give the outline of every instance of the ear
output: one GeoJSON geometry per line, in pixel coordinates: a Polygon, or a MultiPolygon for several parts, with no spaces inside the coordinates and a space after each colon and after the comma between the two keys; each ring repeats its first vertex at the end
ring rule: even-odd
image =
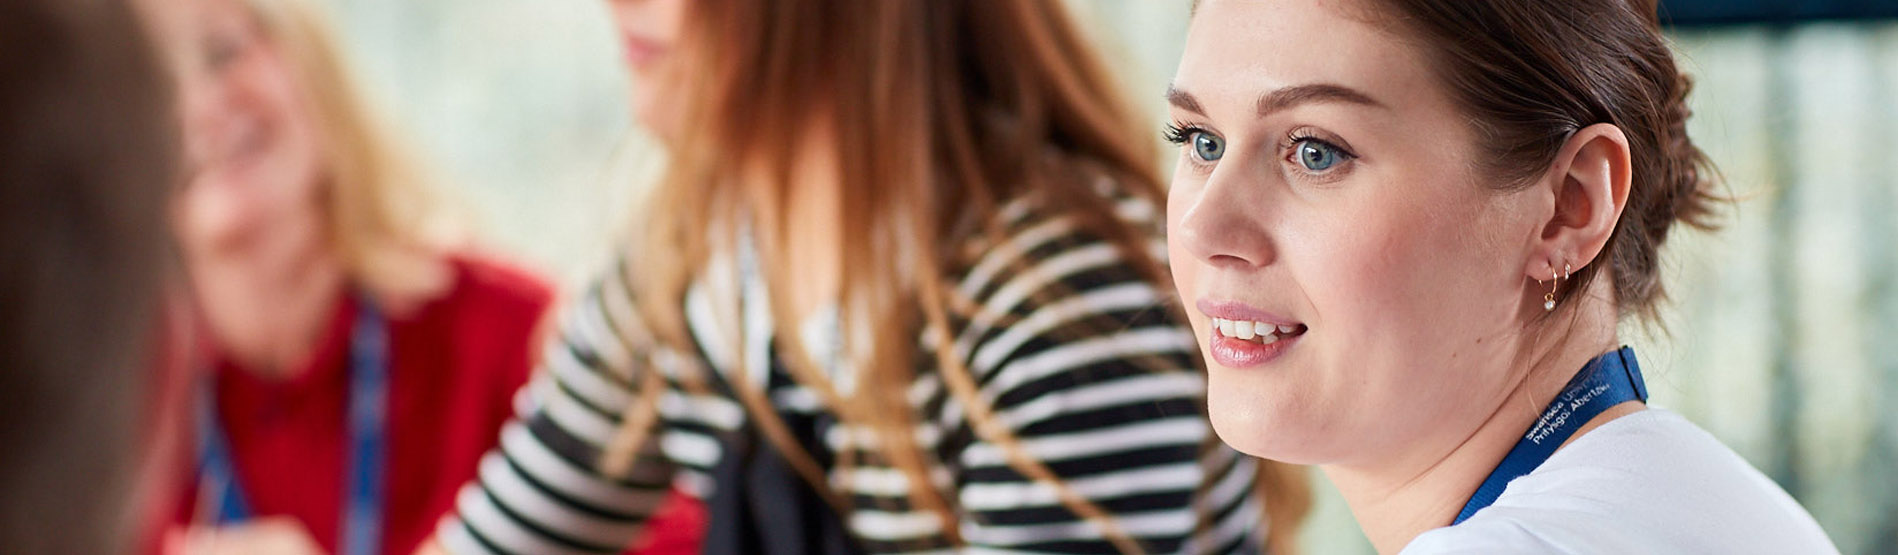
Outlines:
{"type": "Polygon", "coordinates": [[[1544,280],[1555,274],[1567,275],[1569,266],[1576,270],[1595,262],[1613,234],[1626,203],[1631,183],[1631,155],[1626,136],[1615,125],[1603,123],[1588,126],[1572,134],[1558,153],[1542,183],[1553,195],[1553,209],[1544,224],[1537,246],[1542,255],[1541,260],[1531,258],[1524,270],[1531,279],[1544,280]]]}

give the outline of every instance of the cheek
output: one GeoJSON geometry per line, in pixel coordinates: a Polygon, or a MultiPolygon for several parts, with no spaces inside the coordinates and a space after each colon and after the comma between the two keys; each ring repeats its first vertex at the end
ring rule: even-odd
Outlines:
{"type": "Polygon", "coordinates": [[[692,95],[686,94],[688,79],[679,54],[675,51],[665,55],[665,59],[644,68],[635,67],[631,70],[633,77],[629,91],[633,116],[644,126],[661,140],[671,141],[680,136],[685,125],[684,116],[692,110],[687,104],[692,95]]]}
{"type": "Polygon", "coordinates": [[[1280,258],[1298,286],[1308,313],[1303,317],[1316,332],[1313,337],[1341,343],[1355,353],[1364,343],[1386,340],[1390,336],[1376,332],[1378,328],[1387,328],[1394,309],[1407,297],[1408,279],[1419,271],[1408,255],[1417,240],[1407,215],[1357,209],[1332,212],[1306,211],[1279,231],[1280,258]]]}
{"type": "Polygon", "coordinates": [[[1470,388],[1488,391],[1488,369],[1461,364],[1469,360],[1494,360],[1471,351],[1472,345],[1490,349],[1500,341],[1479,342],[1500,319],[1475,291],[1485,270],[1472,269],[1472,260],[1497,259],[1468,228],[1483,226],[1482,215],[1467,209],[1442,209],[1408,199],[1333,212],[1310,209],[1278,230],[1283,262],[1308,306],[1308,323],[1314,330],[1297,349],[1298,379],[1276,384],[1288,387],[1286,393],[1260,400],[1229,392],[1241,389],[1213,384],[1208,400],[1215,413],[1241,414],[1238,422],[1281,422],[1287,437],[1265,440],[1258,451],[1308,462],[1336,461],[1405,444],[1448,418],[1461,419],[1477,406],[1466,402],[1470,388]],[[1357,438],[1343,442],[1332,436],[1357,438]]]}
{"type": "MultiPolygon", "coordinates": [[[[1185,210],[1192,204],[1192,195],[1198,189],[1175,178],[1174,185],[1169,190],[1166,208],[1166,228],[1167,260],[1178,301],[1184,303],[1196,298],[1201,262],[1180,242],[1183,236],[1178,227],[1185,210]]],[[[1196,334],[1202,330],[1200,313],[1188,305],[1185,311],[1196,334]]],[[[1200,339],[1205,339],[1205,335],[1199,335],[1200,339]]]]}
{"type": "Polygon", "coordinates": [[[263,210],[280,214],[302,209],[315,202],[320,162],[323,155],[322,141],[316,124],[313,98],[286,66],[279,63],[264,67],[250,84],[250,96],[256,104],[266,130],[265,163],[258,178],[263,182],[265,194],[259,200],[268,204],[263,210]]]}
{"type": "Polygon", "coordinates": [[[663,100],[664,93],[656,89],[658,84],[652,79],[643,75],[638,70],[634,70],[634,77],[628,92],[632,114],[638,123],[662,139],[669,140],[677,136],[677,126],[666,117],[666,108],[670,103],[663,100]]]}
{"type": "Polygon", "coordinates": [[[656,33],[658,39],[670,44],[676,44],[685,24],[688,6],[687,0],[651,0],[651,16],[654,23],[653,29],[656,33]]]}
{"type": "Polygon", "coordinates": [[[1183,297],[1194,281],[1190,278],[1197,273],[1196,261],[1180,242],[1182,235],[1179,228],[1182,214],[1191,201],[1184,185],[1176,185],[1169,190],[1165,208],[1166,226],[1167,258],[1177,288],[1183,297]]]}
{"type": "Polygon", "coordinates": [[[1437,202],[1408,198],[1378,203],[1379,208],[1352,211],[1351,215],[1308,225],[1298,232],[1312,235],[1292,243],[1310,263],[1301,281],[1327,330],[1342,329],[1355,343],[1405,343],[1413,352],[1419,344],[1444,342],[1452,334],[1466,332],[1468,321],[1495,318],[1485,298],[1513,299],[1507,291],[1496,288],[1493,278],[1504,257],[1494,237],[1494,219],[1482,209],[1481,198],[1461,198],[1437,202]]]}

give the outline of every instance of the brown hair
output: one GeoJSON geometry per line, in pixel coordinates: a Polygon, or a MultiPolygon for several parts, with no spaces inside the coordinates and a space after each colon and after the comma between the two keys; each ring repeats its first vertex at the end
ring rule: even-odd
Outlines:
{"type": "MultiPolygon", "coordinates": [[[[1116,219],[1109,199],[1093,189],[1099,178],[1113,179],[1125,192],[1159,206],[1165,198],[1148,129],[1118,94],[1116,83],[1058,3],[1003,0],[934,1],[709,0],[693,4],[684,36],[698,42],[680,52],[696,57],[682,136],[674,138],[672,164],[650,202],[636,286],[642,314],[661,340],[691,352],[679,299],[713,252],[727,248],[745,207],[764,217],[752,219],[781,337],[789,337],[786,284],[796,273],[782,255],[792,164],[811,153],[835,155],[842,199],[840,313],[845,330],[866,329],[868,341],[846,342],[860,386],[849,396],[834,388],[797,341],[779,341],[789,369],[847,423],[875,431],[878,456],[910,477],[912,503],[942,516],[944,533],[957,542],[953,498],[930,486],[931,454],[917,449],[912,433],[917,414],[903,394],[914,375],[918,329],[948,346],[951,315],[967,317],[970,299],[956,299],[942,281],[971,256],[955,248],[982,234],[999,237],[999,205],[1032,194],[1060,200],[1050,207],[1118,246],[1124,259],[1158,287],[1167,288],[1164,270],[1148,249],[1149,236],[1116,219]],[[809,150],[808,129],[834,129],[836,142],[809,150]]],[[[1100,526],[1121,551],[1142,551],[1103,508],[1071,491],[1045,464],[1029,456],[979,397],[969,368],[945,347],[935,354],[946,388],[966,410],[976,435],[1003,448],[1012,469],[1054,486],[1068,508],[1100,526]]],[[[739,396],[768,440],[820,491],[828,491],[822,469],[799,447],[759,393],[739,386],[739,396]]],[[[648,372],[644,390],[606,461],[623,467],[651,422],[658,372],[648,372]]]]}
{"type": "MultiPolygon", "coordinates": [[[[1481,143],[1488,148],[1484,169],[1513,187],[1523,186],[1544,171],[1574,131],[1598,123],[1615,124],[1627,137],[1631,152],[1632,182],[1623,214],[1601,256],[1612,270],[1613,290],[1621,315],[1636,314],[1655,322],[1657,302],[1666,297],[1658,273],[1658,250],[1676,220],[1703,229],[1715,228],[1715,203],[1722,200],[1711,192],[1713,167],[1685,133],[1691,80],[1679,71],[1660,28],[1654,0],[1575,0],[1560,2],[1525,2],[1517,0],[1381,0],[1398,14],[1394,24],[1421,36],[1434,50],[1434,65],[1469,115],[1481,143]]],[[[1562,297],[1587,288],[1604,266],[1591,264],[1579,269],[1563,286],[1562,297]]]]}
{"type": "Polygon", "coordinates": [[[178,157],[169,85],[127,5],[111,1],[25,0],[0,3],[0,251],[6,254],[0,277],[0,389],[7,397],[0,410],[0,544],[10,550],[39,553],[114,553],[129,548],[134,468],[140,448],[138,418],[156,374],[151,368],[159,304],[170,252],[163,216],[178,157]]]}

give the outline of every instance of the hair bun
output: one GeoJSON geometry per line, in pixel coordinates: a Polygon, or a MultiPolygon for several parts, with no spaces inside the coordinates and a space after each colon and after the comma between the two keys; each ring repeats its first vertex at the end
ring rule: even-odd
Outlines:
{"type": "Polygon", "coordinates": [[[1523,2],[1516,0],[1384,0],[1407,26],[1434,47],[1438,70],[1474,123],[1493,139],[1487,168],[1504,187],[1522,186],[1545,169],[1573,131],[1597,123],[1613,123],[1625,133],[1630,149],[1632,182],[1619,224],[1601,255],[1606,264],[1588,264],[1563,287],[1581,289],[1599,275],[1610,276],[1620,312],[1653,317],[1656,301],[1665,296],[1659,278],[1658,249],[1677,221],[1703,229],[1714,227],[1716,197],[1710,193],[1714,168],[1687,134],[1689,78],[1679,72],[1667,40],[1659,28],[1656,0],[1571,0],[1564,2],[1523,2]]]}

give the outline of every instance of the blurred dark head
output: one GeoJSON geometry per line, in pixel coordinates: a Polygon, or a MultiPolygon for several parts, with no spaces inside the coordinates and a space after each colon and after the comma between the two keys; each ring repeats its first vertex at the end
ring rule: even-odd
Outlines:
{"type": "Polygon", "coordinates": [[[17,553],[94,553],[123,551],[130,523],[132,473],[141,444],[137,427],[149,380],[163,267],[168,258],[163,214],[176,160],[169,88],[128,5],[101,0],[11,0],[0,4],[0,253],[0,393],[0,546],[17,553]]]}

